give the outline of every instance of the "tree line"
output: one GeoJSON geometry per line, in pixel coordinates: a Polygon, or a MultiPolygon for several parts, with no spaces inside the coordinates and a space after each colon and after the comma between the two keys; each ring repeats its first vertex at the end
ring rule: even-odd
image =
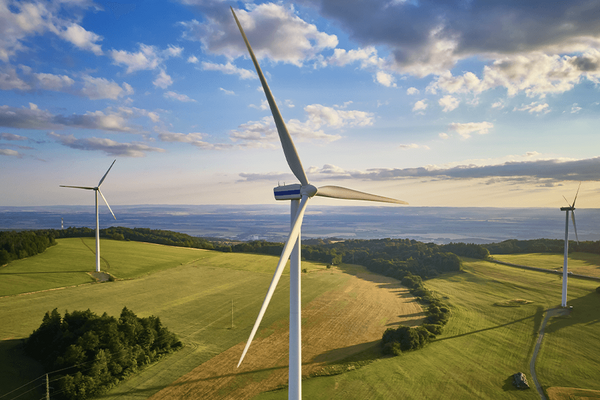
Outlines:
{"type": "MultiPolygon", "coordinates": [[[[511,239],[497,243],[485,244],[481,246],[486,248],[490,254],[508,254],[531,253],[564,253],[564,239],[544,239],[522,240],[511,239]]],[[[583,241],[579,242],[571,240],[569,242],[569,252],[584,252],[600,254],[600,241],[583,241]]]]}
{"type": "Polygon", "coordinates": [[[45,231],[0,231],[0,266],[8,263],[11,261],[28,257],[44,252],[47,248],[56,244],[55,237],[52,233],[45,231]]]}
{"type": "Polygon", "coordinates": [[[47,371],[58,371],[52,374],[54,385],[52,398],[69,400],[86,399],[101,394],[129,375],[134,373],[141,367],[156,361],[164,355],[172,352],[183,346],[179,339],[164,326],[158,317],[139,318],[131,311],[124,307],[118,319],[104,314],[99,316],[89,310],[68,312],[62,317],[56,309],[45,314],[41,324],[29,337],[25,343],[25,350],[27,354],[41,363],[47,371]]]}

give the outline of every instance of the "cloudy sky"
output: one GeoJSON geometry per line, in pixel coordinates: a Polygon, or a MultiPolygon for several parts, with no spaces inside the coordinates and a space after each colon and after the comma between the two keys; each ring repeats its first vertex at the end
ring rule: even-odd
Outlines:
{"type": "MultiPolygon", "coordinates": [[[[310,0],[243,3],[223,0],[121,1],[58,0],[22,1],[0,0],[0,206],[92,204],[92,193],[58,187],[62,184],[95,186],[115,159],[116,163],[101,188],[111,205],[148,204],[273,204],[272,188],[279,183],[296,183],[286,164],[263,92],[229,8],[233,6],[258,57],[313,185],[336,184],[408,201],[412,206],[558,207],[566,205],[582,182],[577,206],[600,209],[600,2],[594,0],[508,2],[504,0],[381,0],[359,1],[310,0]]],[[[318,204],[340,204],[320,198],[318,204]]]]}

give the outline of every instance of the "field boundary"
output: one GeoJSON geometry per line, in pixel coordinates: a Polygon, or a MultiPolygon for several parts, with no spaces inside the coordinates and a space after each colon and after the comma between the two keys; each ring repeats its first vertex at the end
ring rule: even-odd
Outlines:
{"type": "MultiPolygon", "coordinates": [[[[515,264],[497,260],[493,259],[488,259],[487,261],[507,266],[524,269],[547,273],[559,275],[563,275],[562,271],[557,271],[549,269],[540,268],[523,265],[515,264]]],[[[569,277],[598,281],[600,281],[600,278],[584,275],[569,273],[569,277]]]]}

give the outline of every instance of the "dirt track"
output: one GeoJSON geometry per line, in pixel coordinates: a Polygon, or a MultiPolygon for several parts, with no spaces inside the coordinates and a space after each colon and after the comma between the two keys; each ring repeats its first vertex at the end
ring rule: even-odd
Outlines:
{"type": "MultiPolygon", "coordinates": [[[[324,294],[302,308],[302,348],[303,376],[319,371],[326,363],[343,359],[377,344],[385,330],[401,323],[411,326],[420,325],[424,316],[421,308],[411,295],[396,280],[378,275],[364,273],[350,278],[342,288],[324,294]]],[[[240,343],[199,366],[156,394],[150,399],[244,399],[287,384],[288,365],[288,321],[284,320],[267,327],[274,332],[266,337],[261,337],[260,331],[250,348],[241,367],[235,368],[245,343],[240,343]]],[[[322,271],[321,273],[343,273],[339,271],[322,271]]]]}

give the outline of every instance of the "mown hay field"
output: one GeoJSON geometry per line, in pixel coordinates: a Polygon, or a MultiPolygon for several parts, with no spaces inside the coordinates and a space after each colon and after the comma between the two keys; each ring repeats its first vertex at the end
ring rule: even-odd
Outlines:
{"type": "MultiPolygon", "coordinates": [[[[512,384],[512,374],[521,371],[529,377],[529,363],[545,310],[560,305],[562,281],[555,276],[528,270],[522,270],[479,260],[467,260],[464,266],[465,272],[446,275],[427,281],[426,286],[447,299],[452,306],[452,315],[444,333],[422,350],[406,353],[398,357],[381,359],[359,369],[336,376],[313,378],[303,382],[303,392],[306,398],[317,399],[443,399],[540,399],[535,389],[517,391],[512,384]],[[506,307],[506,303],[523,305],[506,307]],[[531,302],[511,301],[517,299],[531,302]]],[[[599,283],[586,280],[569,279],[569,301],[574,307],[571,316],[549,320],[538,360],[537,375],[543,388],[566,387],[600,390],[600,295],[594,291],[599,283]]],[[[260,394],[256,399],[286,399],[285,390],[260,394]]]]}
{"type": "MultiPolygon", "coordinates": [[[[514,264],[546,269],[562,271],[564,260],[564,254],[534,253],[528,253],[524,254],[509,254],[505,255],[495,254],[491,256],[496,260],[514,264]]],[[[600,278],[600,255],[591,253],[575,252],[569,254],[568,261],[568,270],[572,273],[600,278]]]]}

